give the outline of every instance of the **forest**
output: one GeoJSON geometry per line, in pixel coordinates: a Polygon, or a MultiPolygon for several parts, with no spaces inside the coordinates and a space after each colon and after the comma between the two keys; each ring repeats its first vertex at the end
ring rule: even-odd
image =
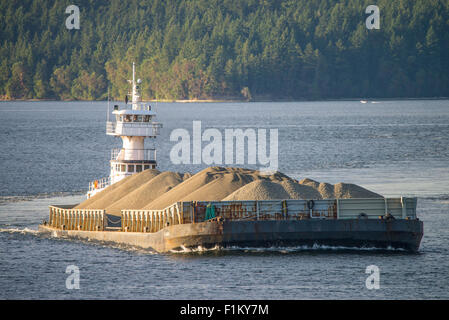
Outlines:
{"type": "Polygon", "coordinates": [[[170,100],[232,99],[249,100],[301,100],[362,98],[416,98],[449,96],[449,0],[174,0],[0,0],[0,99],[106,100],[108,88],[112,99],[123,100],[129,89],[127,81],[131,77],[132,61],[136,62],[138,75],[142,80],[142,94],[144,99],[170,100]],[[365,24],[368,15],[364,11],[369,4],[376,4],[380,10],[380,28],[368,30],[365,24]],[[78,5],[80,12],[80,29],[66,28],[66,7],[72,4],[78,5]]]}

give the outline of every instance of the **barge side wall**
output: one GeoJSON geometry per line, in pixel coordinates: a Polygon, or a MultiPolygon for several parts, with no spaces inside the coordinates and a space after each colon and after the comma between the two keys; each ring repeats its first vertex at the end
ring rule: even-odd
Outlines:
{"type": "Polygon", "coordinates": [[[423,234],[423,223],[418,220],[395,220],[353,219],[337,220],[316,219],[312,220],[286,221],[281,220],[273,221],[212,221],[190,224],[171,225],[155,233],[109,231],[93,231],[63,230],[41,225],[38,229],[42,232],[49,233],[55,236],[117,243],[149,249],[161,252],[200,247],[209,248],[217,246],[259,247],[312,245],[316,244],[334,246],[357,247],[400,248],[412,251],[418,250],[423,234]]]}

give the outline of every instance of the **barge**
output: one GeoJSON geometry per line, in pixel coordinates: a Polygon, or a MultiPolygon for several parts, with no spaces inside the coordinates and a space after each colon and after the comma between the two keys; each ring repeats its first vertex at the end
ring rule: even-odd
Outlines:
{"type": "Polygon", "coordinates": [[[56,236],[117,243],[149,249],[159,252],[180,251],[188,249],[223,247],[270,247],[277,246],[286,247],[322,245],[335,247],[378,248],[391,248],[417,252],[423,235],[423,223],[416,216],[416,198],[403,198],[339,199],[313,200],[214,201],[178,202],[163,210],[122,210],[121,216],[109,215],[104,210],[84,209],[71,209],[75,206],[50,206],[49,222],[39,226],[39,231],[56,236]]]}

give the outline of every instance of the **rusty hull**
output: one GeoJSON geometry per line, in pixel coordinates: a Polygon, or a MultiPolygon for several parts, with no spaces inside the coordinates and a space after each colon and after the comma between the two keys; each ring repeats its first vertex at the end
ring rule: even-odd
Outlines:
{"type": "Polygon", "coordinates": [[[331,220],[325,219],[309,219],[294,221],[283,220],[259,221],[211,221],[189,224],[172,225],[154,233],[110,231],[91,231],[63,230],[41,225],[38,230],[47,233],[51,233],[56,236],[94,240],[118,243],[151,249],[161,252],[184,250],[185,248],[238,247],[309,246],[318,245],[369,248],[399,248],[411,251],[418,251],[423,234],[423,223],[418,220],[350,219],[331,220]]]}

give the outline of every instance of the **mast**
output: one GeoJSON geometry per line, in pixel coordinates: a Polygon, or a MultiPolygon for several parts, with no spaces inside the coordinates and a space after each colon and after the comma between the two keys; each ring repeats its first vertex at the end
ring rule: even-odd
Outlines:
{"type": "Polygon", "coordinates": [[[108,96],[107,100],[108,98],[107,109],[107,122],[109,122],[109,115],[110,105],[109,90],[109,86],[108,89],[108,96]]]}
{"type": "Polygon", "coordinates": [[[135,83],[135,62],[133,62],[133,74],[132,85],[134,89],[135,83]]]}
{"type": "Polygon", "coordinates": [[[140,78],[139,80],[138,78],[136,83],[135,72],[135,62],[133,62],[133,69],[132,82],[131,80],[132,86],[132,109],[135,110],[139,110],[140,95],[138,85],[140,82],[140,78]]]}

